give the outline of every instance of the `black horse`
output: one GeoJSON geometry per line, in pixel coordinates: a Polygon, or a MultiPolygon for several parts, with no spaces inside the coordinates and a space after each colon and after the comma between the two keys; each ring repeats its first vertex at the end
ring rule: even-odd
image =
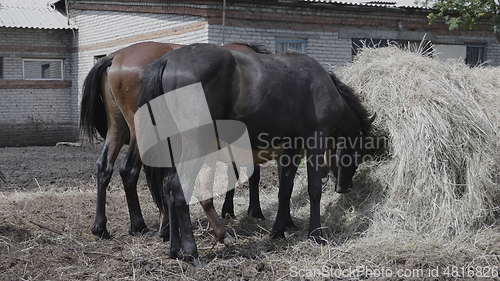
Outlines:
{"type": "MultiPolygon", "coordinates": [[[[279,207],[272,233],[272,237],[283,237],[285,229],[294,226],[290,215],[290,200],[295,175],[300,161],[280,161],[284,159],[300,159],[305,151],[307,166],[308,190],[310,200],[309,236],[318,242],[323,242],[320,220],[321,174],[326,152],[334,147],[328,143],[328,137],[336,137],[335,159],[354,158],[361,148],[350,145],[338,146],[338,139],[348,140],[341,143],[348,144],[353,143],[368,132],[371,122],[367,112],[349,88],[343,84],[313,59],[305,55],[297,54],[274,55],[236,52],[208,44],[193,44],[170,52],[151,64],[145,73],[138,103],[139,108],[156,97],[175,89],[201,81],[211,115],[214,120],[226,119],[242,121],[247,127],[252,147],[255,151],[278,150],[279,184],[279,207]],[[269,143],[282,144],[284,139],[296,139],[304,141],[294,142],[295,146],[269,147],[269,143]]],[[[174,168],[161,168],[164,186],[161,193],[164,202],[168,203],[170,222],[171,256],[177,256],[182,247],[185,256],[197,257],[197,251],[192,232],[188,206],[174,168]]],[[[352,178],[357,167],[357,161],[336,161],[334,165],[330,165],[336,177],[336,190],[340,192],[347,190],[352,186],[352,178]]],[[[255,163],[267,159],[255,159],[255,163]]]]}

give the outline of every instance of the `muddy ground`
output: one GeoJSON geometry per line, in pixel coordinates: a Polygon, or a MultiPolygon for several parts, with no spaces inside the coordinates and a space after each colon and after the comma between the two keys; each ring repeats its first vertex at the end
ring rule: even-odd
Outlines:
{"type": "MultiPolygon", "coordinates": [[[[226,226],[235,237],[235,245],[228,247],[215,243],[206,219],[198,205],[192,206],[192,218],[203,267],[196,269],[186,263],[167,258],[168,243],[153,234],[136,237],[128,235],[128,213],[118,171],[123,158],[118,159],[108,193],[107,206],[108,228],[112,236],[112,240],[100,240],[91,234],[89,228],[93,220],[95,205],[95,164],[100,146],[86,146],[79,147],[48,147],[0,148],[0,169],[6,176],[9,182],[0,184],[0,280],[224,280],[340,280],[338,273],[333,274],[333,269],[343,269],[363,265],[372,268],[419,268],[430,270],[433,266],[451,264],[473,264],[482,258],[473,251],[451,256],[440,252],[439,245],[428,245],[424,248],[429,251],[431,256],[422,256],[421,247],[403,253],[392,250],[387,254],[377,250],[378,246],[357,248],[348,246],[355,240],[362,236],[361,232],[350,237],[334,230],[334,223],[326,224],[325,232],[329,240],[328,245],[322,247],[305,238],[309,210],[304,169],[300,169],[296,179],[292,205],[292,214],[301,231],[290,233],[286,240],[270,240],[269,235],[277,208],[277,183],[276,168],[272,166],[262,169],[261,200],[266,221],[256,221],[246,216],[248,192],[246,185],[237,189],[235,204],[237,218],[225,220],[226,226]],[[312,268],[316,270],[329,269],[322,272],[305,271],[312,268]]],[[[144,174],[140,175],[139,194],[146,223],[152,230],[158,227],[158,213],[145,184],[144,174]]],[[[372,275],[364,273],[356,275],[350,280],[406,280],[411,278],[372,275]]],[[[483,244],[485,255],[498,256],[500,250],[493,248],[500,244],[500,239],[483,244]]],[[[337,198],[331,189],[331,183],[326,189],[322,206],[327,208],[332,206],[331,198],[337,198]]],[[[454,280],[458,278],[443,273],[438,276],[418,276],[430,280],[454,280]]],[[[217,198],[215,207],[220,211],[223,199],[217,198]]],[[[323,220],[328,220],[334,216],[325,213],[323,220]]],[[[496,261],[487,256],[486,265],[496,261]]],[[[386,241],[385,243],[397,245],[398,241],[386,241]]],[[[349,213],[337,206],[336,211],[349,213]]]]}

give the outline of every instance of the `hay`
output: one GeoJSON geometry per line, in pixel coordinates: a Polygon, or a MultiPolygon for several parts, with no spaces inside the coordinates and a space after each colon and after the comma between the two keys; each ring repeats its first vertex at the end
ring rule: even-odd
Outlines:
{"type": "Polygon", "coordinates": [[[353,87],[369,110],[378,114],[374,126],[374,135],[387,137],[389,143],[384,155],[361,166],[357,182],[368,189],[372,187],[383,194],[383,199],[370,210],[372,222],[368,229],[367,236],[385,236],[396,233],[411,233],[427,237],[446,238],[477,230],[493,223],[500,204],[500,189],[497,176],[499,172],[499,151],[500,105],[500,69],[491,67],[471,68],[457,61],[443,62],[410,50],[403,50],[393,46],[379,49],[363,49],[352,64],[336,71],[344,82],[353,87]]]}

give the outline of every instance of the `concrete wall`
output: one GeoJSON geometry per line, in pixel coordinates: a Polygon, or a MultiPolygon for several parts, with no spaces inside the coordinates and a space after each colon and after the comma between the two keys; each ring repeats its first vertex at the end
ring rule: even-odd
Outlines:
{"type": "Polygon", "coordinates": [[[23,29],[17,28],[0,28],[0,57],[3,57],[3,79],[0,79],[0,146],[45,145],[52,145],[59,141],[75,141],[78,137],[78,113],[76,93],[72,91],[70,78],[73,74],[75,64],[72,58],[73,32],[68,30],[23,29]],[[47,59],[63,59],[65,81],[23,80],[22,62],[24,58],[47,59]]]}

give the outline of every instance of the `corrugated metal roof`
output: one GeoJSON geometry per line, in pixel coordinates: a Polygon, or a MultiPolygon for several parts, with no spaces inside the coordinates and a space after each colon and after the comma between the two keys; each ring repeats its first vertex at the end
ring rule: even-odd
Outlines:
{"type": "Polygon", "coordinates": [[[0,0],[0,27],[30,28],[49,29],[76,29],[76,27],[73,23],[68,24],[68,18],[55,9],[54,4],[59,1],[51,0],[0,0]]]}

